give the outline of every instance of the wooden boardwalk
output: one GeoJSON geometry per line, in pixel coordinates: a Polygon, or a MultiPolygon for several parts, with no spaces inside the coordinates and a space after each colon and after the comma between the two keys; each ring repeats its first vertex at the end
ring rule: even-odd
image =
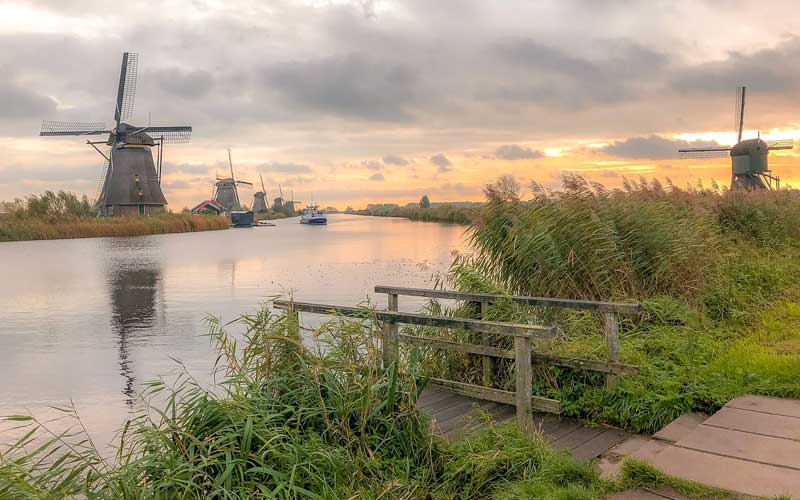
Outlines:
{"type": "Polygon", "coordinates": [[[770,496],[788,495],[792,498],[800,498],[800,401],[756,396],[744,396],[732,400],[710,418],[678,430],[673,438],[656,436],[667,443],[648,460],[657,468],[671,475],[749,495],[770,496]]]}
{"type": "MultiPolygon", "coordinates": [[[[489,414],[494,421],[499,422],[515,418],[515,406],[481,400],[438,389],[425,389],[418,403],[421,409],[431,416],[435,427],[435,432],[450,441],[457,440],[485,423],[480,414],[489,414]]],[[[588,427],[576,421],[562,418],[552,414],[534,413],[534,425],[544,436],[546,440],[558,449],[568,449],[577,460],[586,461],[596,458],[628,437],[627,433],[618,429],[604,426],[588,427]]]]}

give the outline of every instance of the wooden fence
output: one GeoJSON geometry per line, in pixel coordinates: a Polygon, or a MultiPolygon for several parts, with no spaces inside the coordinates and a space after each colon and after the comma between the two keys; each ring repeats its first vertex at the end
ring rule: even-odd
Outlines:
{"type": "Polygon", "coordinates": [[[375,292],[388,294],[388,311],[371,311],[361,308],[280,300],[273,301],[273,307],[294,315],[304,312],[318,314],[330,314],[360,318],[372,317],[382,323],[382,355],[385,366],[400,361],[399,343],[479,355],[484,361],[484,386],[436,378],[429,378],[429,384],[457,393],[482,399],[516,406],[517,421],[520,428],[527,433],[533,432],[533,410],[560,414],[560,401],[532,395],[532,362],[602,372],[615,379],[608,384],[613,387],[619,374],[637,373],[639,368],[619,363],[617,314],[639,312],[638,304],[622,304],[527,297],[512,297],[515,302],[551,307],[569,307],[598,311],[606,314],[606,343],[609,354],[606,362],[563,357],[534,352],[532,346],[532,338],[551,338],[557,333],[554,326],[506,323],[477,319],[436,316],[398,311],[399,295],[406,295],[449,299],[479,303],[483,312],[487,305],[506,297],[484,294],[475,294],[438,290],[377,286],[375,292]],[[514,339],[514,350],[507,350],[489,345],[470,344],[430,337],[399,334],[399,324],[461,329],[478,333],[510,337],[514,339]],[[493,372],[493,361],[498,358],[515,360],[515,388],[513,392],[490,387],[486,379],[488,374],[493,372]]]}

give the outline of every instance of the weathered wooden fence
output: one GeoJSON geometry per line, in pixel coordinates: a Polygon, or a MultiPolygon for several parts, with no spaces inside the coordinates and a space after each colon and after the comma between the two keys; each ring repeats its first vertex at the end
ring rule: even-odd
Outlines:
{"type": "Polygon", "coordinates": [[[618,340],[617,313],[639,313],[638,304],[623,304],[528,297],[511,297],[515,302],[548,307],[568,307],[597,311],[606,315],[606,342],[609,357],[606,362],[555,356],[532,351],[532,338],[551,338],[557,333],[554,326],[520,324],[402,312],[398,312],[399,296],[406,295],[481,303],[481,310],[485,311],[486,305],[508,297],[485,294],[476,294],[439,290],[377,286],[375,292],[388,294],[388,311],[370,311],[362,308],[279,300],[273,301],[273,306],[295,316],[302,312],[318,314],[330,314],[360,318],[370,316],[382,323],[382,355],[385,366],[400,361],[399,343],[449,350],[482,356],[484,367],[484,386],[430,377],[429,384],[460,394],[515,406],[518,424],[527,434],[533,431],[533,410],[560,414],[560,401],[532,395],[533,370],[532,362],[607,373],[612,388],[620,374],[637,373],[638,368],[618,362],[618,340]],[[508,350],[489,345],[468,344],[439,338],[399,334],[399,324],[460,329],[483,334],[510,337],[514,339],[514,350],[508,350]],[[492,364],[497,358],[515,360],[515,388],[513,392],[490,387],[486,379],[489,373],[493,373],[492,364]]]}

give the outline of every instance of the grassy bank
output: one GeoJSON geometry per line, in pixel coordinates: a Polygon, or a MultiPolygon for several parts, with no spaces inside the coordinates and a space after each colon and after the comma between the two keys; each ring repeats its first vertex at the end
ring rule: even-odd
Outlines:
{"type": "Polygon", "coordinates": [[[444,205],[431,208],[425,208],[417,207],[413,208],[401,207],[385,210],[361,210],[356,213],[363,215],[406,218],[412,220],[436,222],[444,222],[460,224],[468,224],[473,215],[477,213],[477,209],[456,207],[449,205],[444,205]]]}
{"type": "MultiPolygon", "coordinates": [[[[683,190],[653,182],[628,183],[624,190],[611,191],[569,176],[561,192],[549,192],[534,186],[534,200],[523,202],[496,189],[487,191],[489,202],[473,220],[470,230],[473,254],[458,257],[452,266],[448,286],[471,291],[602,300],[637,300],[646,307],[643,316],[624,319],[621,329],[621,361],[642,367],[639,376],[623,376],[618,391],[606,391],[602,376],[572,370],[536,367],[535,393],[561,400],[566,415],[615,424],[637,432],[653,432],[687,411],[713,412],[731,398],[748,393],[800,398],[800,268],[800,194],[791,191],[742,193],[696,189],[683,190]]],[[[539,350],[577,357],[604,359],[601,318],[583,312],[547,311],[499,302],[489,309],[490,319],[556,323],[565,335],[560,342],[539,345],[539,350]]],[[[427,372],[467,381],[480,381],[480,367],[475,359],[455,355],[433,357],[426,367],[427,372]]],[[[511,387],[510,366],[499,364],[500,385],[511,387]]],[[[475,314],[465,308],[444,313],[475,314]]],[[[451,332],[451,336],[464,337],[465,333],[451,332]]]]}
{"type": "Polygon", "coordinates": [[[49,191],[39,196],[33,196],[4,205],[4,211],[0,215],[0,242],[31,240],[102,237],[113,236],[131,236],[226,229],[229,225],[228,220],[223,217],[168,213],[149,217],[125,217],[97,218],[96,213],[86,196],[80,197],[72,193],[63,192],[55,193],[49,191]]]}
{"type": "Polygon", "coordinates": [[[419,363],[411,356],[401,366],[381,367],[377,341],[379,326],[369,321],[335,320],[314,331],[320,348],[310,349],[299,339],[298,326],[291,318],[262,313],[240,319],[247,331],[243,338],[229,338],[217,322],[212,320],[211,337],[218,350],[218,386],[203,388],[186,372],[149,384],[144,399],[155,403],[155,409],[144,408],[120,430],[116,455],[110,459],[101,457],[78,420],[73,430],[57,434],[29,415],[8,416],[5,422],[22,427],[25,436],[0,452],[0,498],[29,499],[89,498],[94,499],[437,499],[594,499],[630,487],[672,484],[694,498],[724,498],[720,493],[672,481],[640,464],[627,463],[619,481],[603,481],[592,464],[574,462],[568,454],[551,449],[540,437],[524,437],[513,425],[491,426],[451,446],[432,436],[428,419],[417,410],[419,363]]]}

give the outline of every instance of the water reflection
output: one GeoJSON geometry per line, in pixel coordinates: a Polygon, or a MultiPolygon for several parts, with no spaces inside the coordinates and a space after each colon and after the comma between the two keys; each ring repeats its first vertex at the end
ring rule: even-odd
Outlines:
{"type": "MultiPolygon", "coordinates": [[[[111,328],[117,340],[119,364],[119,373],[123,379],[123,392],[126,406],[132,407],[135,401],[137,380],[131,351],[137,341],[144,342],[157,331],[156,325],[158,316],[163,314],[163,305],[159,299],[161,295],[161,270],[153,260],[146,258],[147,251],[153,251],[153,240],[142,239],[131,244],[129,240],[125,242],[127,247],[122,259],[109,260],[107,267],[111,307],[111,328]]],[[[107,240],[112,247],[118,240],[107,240]]]]}

